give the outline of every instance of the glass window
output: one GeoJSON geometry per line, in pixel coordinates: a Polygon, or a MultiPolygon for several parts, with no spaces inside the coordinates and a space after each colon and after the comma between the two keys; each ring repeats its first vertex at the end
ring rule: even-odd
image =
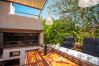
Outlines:
{"type": "Polygon", "coordinates": [[[15,10],[15,14],[17,15],[30,17],[36,17],[40,14],[41,10],[40,10],[33,8],[22,5],[14,3],[12,5],[14,6],[15,10]]]}

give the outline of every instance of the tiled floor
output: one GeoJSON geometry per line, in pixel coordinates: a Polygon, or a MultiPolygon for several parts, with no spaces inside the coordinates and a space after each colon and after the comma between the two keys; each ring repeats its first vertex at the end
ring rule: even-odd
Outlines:
{"type": "Polygon", "coordinates": [[[25,62],[26,66],[80,66],[75,63],[69,60],[54,52],[47,52],[49,53],[45,56],[44,57],[43,53],[37,50],[33,50],[35,51],[30,51],[26,52],[26,58],[25,62]]]}

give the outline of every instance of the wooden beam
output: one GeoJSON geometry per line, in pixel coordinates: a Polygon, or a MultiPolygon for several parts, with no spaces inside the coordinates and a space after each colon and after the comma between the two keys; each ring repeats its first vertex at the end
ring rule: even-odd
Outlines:
{"type": "Polygon", "coordinates": [[[25,29],[14,29],[4,28],[0,28],[0,32],[9,32],[22,33],[40,33],[44,31],[42,30],[37,30],[25,29]]]}
{"type": "Polygon", "coordinates": [[[47,0],[6,0],[7,2],[11,2],[16,3],[30,7],[35,8],[41,10],[42,10],[43,7],[46,1],[47,0]]]}

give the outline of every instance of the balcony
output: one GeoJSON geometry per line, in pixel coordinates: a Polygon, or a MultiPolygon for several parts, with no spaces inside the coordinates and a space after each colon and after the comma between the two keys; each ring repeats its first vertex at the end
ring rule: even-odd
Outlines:
{"type": "Polygon", "coordinates": [[[79,65],[75,63],[60,55],[59,54],[52,51],[49,51],[47,55],[44,56],[43,53],[37,50],[33,50],[35,51],[28,51],[26,54],[25,66],[30,66],[28,65],[33,66],[31,65],[38,66],[79,66],[79,65]]]}

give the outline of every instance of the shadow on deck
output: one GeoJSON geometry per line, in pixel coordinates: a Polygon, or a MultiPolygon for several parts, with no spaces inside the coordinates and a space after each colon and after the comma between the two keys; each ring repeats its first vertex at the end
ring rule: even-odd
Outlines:
{"type": "Polygon", "coordinates": [[[26,54],[25,66],[79,66],[79,65],[71,61],[56,53],[51,51],[49,51],[47,55],[43,55],[43,52],[36,50],[32,50],[34,51],[27,51],[26,54]]]}

